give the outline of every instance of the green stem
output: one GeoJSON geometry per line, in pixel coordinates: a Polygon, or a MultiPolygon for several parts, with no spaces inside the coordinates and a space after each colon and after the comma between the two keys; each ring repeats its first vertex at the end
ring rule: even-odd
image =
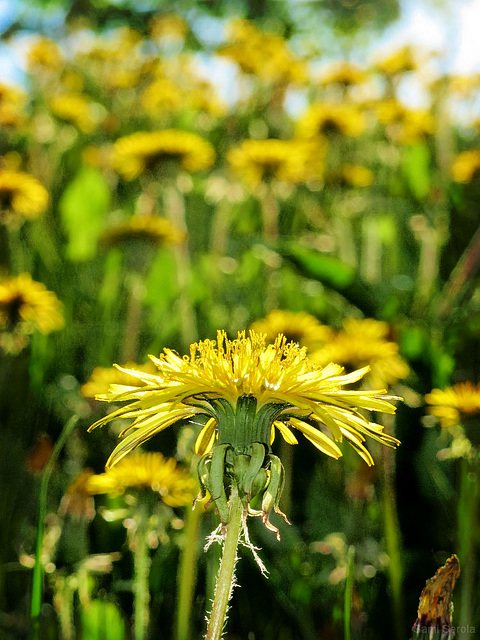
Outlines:
{"type": "Polygon", "coordinates": [[[177,623],[177,640],[186,640],[190,639],[191,612],[194,589],[196,577],[196,573],[198,550],[198,538],[200,521],[202,513],[203,506],[200,504],[187,513],[185,529],[185,534],[184,545],[182,550],[178,580],[177,623]]]}
{"type": "Polygon", "coordinates": [[[345,584],[344,601],[344,640],[351,640],[351,616],[352,596],[354,572],[354,565],[355,547],[351,545],[348,550],[347,559],[347,572],[345,584]]]}
{"type": "MultiPolygon", "coordinates": [[[[476,553],[475,547],[478,523],[478,497],[479,493],[478,470],[478,461],[474,464],[462,458],[461,463],[461,476],[460,493],[458,507],[458,554],[462,571],[460,581],[460,597],[458,623],[461,628],[467,628],[472,622],[472,608],[475,591],[476,553]]],[[[468,634],[460,633],[459,640],[466,638],[468,634]]]]}
{"type": "Polygon", "coordinates": [[[147,635],[149,620],[149,607],[150,597],[149,588],[150,556],[147,533],[148,513],[144,505],[138,511],[136,516],[137,524],[137,529],[134,535],[132,547],[134,559],[134,636],[135,640],[144,640],[147,635]]]}
{"type": "Polygon", "coordinates": [[[233,590],[234,574],[234,570],[237,557],[237,548],[242,526],[242,522],[243,506],[236,487],[232,485],[232,489],[229,502],[229,521],[226,527],[226,531],[221,562],[216,585],[214,602],[208,625],[206,639],[204,640],[218,640],[222,637],[226,616],[228,604],[233,590]]]}
{"type": "Polygon", "coordinates": [[[38,521],[37,534],[35,558],[35,563],[33,571],[31,607],[31,621],[30,636],[31,640],[40,640],[40,618],[42,601],[43,583],[43,568],[41,560],[41,556],[43,544],[46,512],[46,505],[49,481],[55,463],[67,439],[71,434],[78,421],[78,416],[73,416],[65,425],[54,447],[50,458],[46,466],[41,480],[39,500],[39,517],[38,521]]]}

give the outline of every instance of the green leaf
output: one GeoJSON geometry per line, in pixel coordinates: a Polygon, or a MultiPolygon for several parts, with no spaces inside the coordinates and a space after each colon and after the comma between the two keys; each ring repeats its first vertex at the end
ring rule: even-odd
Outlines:
{"type": "Polygon", "coordinates": [[[356,306],[367,316],[378,317],[381,312],[377,291],[362,281],[354,269],[333,256],[325,255],[319,252],[292,244],[278,250],[284,258],[293,263],[301,274],[307,277],[321,282],[328,287],[339,292],[351,303],[356,306]]]}
{"type": "Polygon", "coordinates": [[[120,611],[114,603],[97,599],[92,601],[89,605],[81,609],[80,616],[80,621],[82,632],[81,637],[90,640],[123,640],[125,637],[125,624],[120,611]]]}
{"type": "Polygon", "coordinates": [[[419,200],[426,198],[430,192],[431,154],[426,144],[420,143],[405,148],[402,160],[402,170],[411,193],[419,200]]]}
{"type": "Polygon", "coordinates": [[[82,167],[64,190],[59,203],[59,208],[63,227],[67,237],[66,257],[73,261],[85,261],[94,257],[97,247],[97,242],[105,223],[105,217],[110,205],[110,191],[102,175],[95,169],[91,167],[82,167]]]}

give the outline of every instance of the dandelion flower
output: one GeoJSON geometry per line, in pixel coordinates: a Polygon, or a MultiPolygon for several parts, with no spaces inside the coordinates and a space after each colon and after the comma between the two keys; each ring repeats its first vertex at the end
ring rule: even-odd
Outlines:
{"type": "Polygon", "coordinates": [[[480,150],[470,150],[464,151],[457,155],[453,161],[451,171],[453,180],[456,182],[465,183],[471,182],[475,175],[478,175],[480,171],[480,150]]]}
{"type": "Polygon", "coordinates": [[[399,380],[408,376],[409,370],[408,366],[398,353],[398,345],[387,338],[389,329],[386,323],[370,319],[349,319],[344,320],[344,328],[335,334],[317,351],[310,356],[314,361],[323,365],[333,361],[345,366],[349,371],[366,366],[370,368],[367,378],[372,385],[382,387],[394,384],[399,380]]]}
{"type": "Polygon", "coordinates": [[[231,166],[244,180],[248,184],[252,185],[275,178],[281,181],[294,184],[320,178],[323,173],[324,166],[325,146],[298,140],[266,139],[268,140],[244,140],[239,147],[230,150],[227,157],[231,166]]]}
{"type": "Polygon", "coordinates": [[[8,277],[0,281],[0,345],[7,351],[17,351],[24,347],[28,341],[27,336],[35,331],[46,334],[62,328],[64,324],[63,316],[61,310],[61,304],[55,294],[47,289],[42,283],[33,281],[29,273],[23,273],[16,277],[8,277]]]}
{"type": "Polygon", "coordinates": [[[359,67],[347,61],[338,61],[328,65],[321,71],[320,80],[320,84],[324,85],[333,84],[338,84],[347,87],[364,83],[367,78],[366,72],[359,67]]]}
{"type": "Polygon", "coordinates": [[[434,389],[424,397],[429,406],[428,412],[439,419],[441,427],[446,428],[460,423],[471,417],[480,416],[480,385],[475,385],[468,381],[454,385],[443,390],[439,389],[434,389]]]}
{"type": "Polygon", "coordinates": [[[91,494],[102,494],[107,493],[113,496],[120,495],[129,489],[140,490],[151,490],[159,494],[163,502],[169,506],[174,507],[184,506],[191,503],[198,490],[197,482],[187,470],[179,466],[176,460],[172,458],[165,458],[161,453],[136,453],[120,461],[115,467],[108,469],[106,473],[89,476],[86,482],[86,489],[91,494]]]}
{"type": "Polygon", "coordinates": [[[23,218],[30,219],[34,219],[41,215],[47,208],[49,201],[49,196],[47,191],[39,181],[28,173],[5,169],[0,169],[0,222],[11,223],[15,221],[17,222],[23,218]]]}
{"type": "Polygon", "coordinates": [[[135,240],[143,240],[148,241],[157,246],[181,244],[185,239],[185,232],[173,225],[168,219],[152,215],[137,215],[132,217],[128,220],[112,226],[103,233],[101,240],[105,245],[116,245],[135,240]]]}
{"type": "Polygon", "coordinates": [[[350,137],[358,137],[365,131],[367,124],[364,113],[356,105],[332,103],[320,103],[311,105],[300,118],[297,123],[297,135],[302,138],[312,139],[321,136],[328,137],[338,135],[342,135],[350,137]]]}
{"type": "Polygon", "coordinates": [[[207,169],[212,165],[215,159],[215,153],[211,144],[195,134],[180,130],[170,129],[153,132],[138,132],[117,140],[113,149],[113,163],[118,172],[127,180],[132,180],[136,178],[147,169],[160,165],[166,161],[177,161],[180,167],[186,171],[198,171],[207,169]]]}
{"type": "Polygon", "coordinates": [[[332,333],[330,327],[323,325],[313,316],[305,312],[295,312],[283,310],[274,310],[268,314],[265,318],[255,321],[249,328],[259,334],[264,334],[267,343],[273,343],[280,332],[284,335],[288,342],[293,342],[297,343],[302,347],[306,347],[309,353],[320,347],[328,340],[332,333]]]}
{"type": "Polygon", "coordinates": [[[92,133],[98,125],[98,121],[94,111],[94,106],[87,96],[80,94],[64,94],[53,97],[50,102],[50,106],[52,113],[60,119],[77,127],[84,133],[92,133]]]}

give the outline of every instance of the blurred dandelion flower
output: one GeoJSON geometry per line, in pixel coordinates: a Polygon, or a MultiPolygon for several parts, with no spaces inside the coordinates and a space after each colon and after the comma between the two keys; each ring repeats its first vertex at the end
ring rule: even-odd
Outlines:
{"type": "Polygon", "coordinates": [[[172,224],[168,219],[152,215],[137,215],[132,217],[128,220],[112,226],[103,233],[101,237],[101,242],[106,245],[118,245],[127,242],[137,240],[143,240],[148,241],[157,246],[172,245],[183,243],[185,239],[185,232],[172,224]]]}
{"type": "Polygon", "coordinates": [[[323,173],[324,166],[325,146],[299,140],[288,140],[269,139],[265,140],[244,140],[240,146],[232,149],[228,152],[227,159],[232,167],[247,183],[252,185],[275,178],[281,181],[294,184],[320,178],[323,173]]]}
{"type": "Polygon", "coordinates": [[[179,466],[174,458],[165,458],[161,453],[136,453],[122,460],[114,467],[101,474],[89,476],[86,482],[86,489],[91,494],[102,494],[107,493],[113,496],[119,495],[130,489],[143,490],[149,489],[159,494],[163,502],[169,506],[174,507],[184,506],[191,503],[198,490],[197,482],[187,470],[179,466]]]}
{"type": "Polygon", "coordinates": [[[388,75],[394,75],[417,70],[419,66],[420,61],[418,52],[410,45],[406,45],[378,60],[374,65],[374,69],[388,75]]]}
{"type": "Polygon", "coordinates": [[[347,61],[337,61],[328,65],[321,71],[319,81],[321,85],[338,84],[347,87],[364,83],[368,77],[366,72],[359,67],[347,61]]]}
{"type": "MultiPolygon", "coordinates": [[[[149,362],[144,365],[139,365],[133,361],[129,361],[123,365],[122,369],[111,367],[96,367],[84,385],[80,388],[80,392],[86,397],[92,398],[100,394],[104,394],[108,392],[110,385],[114,384],[119,385],[129,385],[132,381],[132,375],[126,373],[121,369],[141,371],[145,373],[151,374],[155,373],[156,369],[153,363],[149,362]]],[[[139,387],[145,383],[140,382],[139,387]]]]}
{"type": "Polygon", "coordinates": [[[297,136],[309,139],[321,136],[327,137],[337,135],[343,135],[351,137],[358,137],[364,132],[367,126],[367,122],[364,114],[358,106],[349,104],[327,103],[318,103],[310,106],[299,119],[297,123],[297,136]]]}
{"type": "Polygon", "coordinates": [[[217,48],[217,54],[231,59],[238,64],[243,73],[254,75],[263,80],[281,84],[296,83],[304,83],[307,79],[307,72],[305,63],[291,52],[285,40],[277,34],[261,32],[253,23],[246,20],[238,19],[232,21],[229,26],[230,35],[229,37],[230,43],[217,48]]]}
{"type": "Polygon", "coordinates": [[[171,40],[183,40],[188,33],[189,29],[188,25],[180,15],[173,13],[166,14],[155,16],[149,21],[149,30],[153,39],[158,40],[166,39],[171,40]]]}
{"type": "Polygon", "coordinates": [[[356,164],[346,163],[342,168],[342,177],[347,184],[356,187],[367,187],[373,184],[375,180],[375,174],[370,169],[356,164]]]}
{"type": "Polygon", "coordinates": [[[28,335],[36,331],[46,334],[62,328],[64,324],[64,320],[61,310],[61,304],[55,294],[47,289],[42,283],[33,281],[29,273],[23,273],[16,277],[7,277],[0,281],[0,345],[7,351],[17,352],[28,343],[28,335]]]}
{"type": "Polygon", "coordinates": [[[63,57],[59,47],[55,42],[47,38],[39,37],[33,44],[28,51],[27,56],[27,65],[30,72],[46,71],[54,71],[59,69],[63,63],[63,57]]]}
{"type": "Polygon", "coordinates": [[[48,207],[49,199],[48,192],[38,180],[29,174],[17,171],[5,169],[0,169],[0,222],[11,223],[18,223],[23,218],[30,219],[34,219],[41,215],[48,207]]]}
{"type": "Polygon", "coordinates": [[[7,127],[15,127],[21,124],[26,119],[25,108],[26,96],[22,91],[15,87],[0,83],[0,126],[7,127]]]}
{"type": "Polygon", "coordinates": [[[91,133],[96,129],[98,122],[94,109],[94,105],[88,97],[80,93],[76,94],[72,93],[54,96],[50,101],[50,107],[52,112],[56,117],[77,127],[84,133],[91,133]]]}
{"type": "Polygon", "coordinates": [[[133,180],[146,170],[159,165],[167,161],[177,161],[182,169],[189,171],[199,171],[209,168],[215,160],[215,152],[210,143],[195,134],[180,130],[171,129],[153,132],[140,132],[118,139],[114,145],[113,152],[113,163],[118,172],[127,180],[133,180]]]}
{"type": "Polygon", "coordinates": [[[401,144],[412,144],[434,133],[435,129],[435,121],[430,111],[410,109],[406,107],[396,100],[390,99],[379,102],[374,109],[378,119],[381,123],[387,126],[387,132],[393,140],[401,144]]]}
{"type": "Polygon", "coordinates": [[[408,366],[398,353],[398,345],[387,338],[389,329],[386,323],[370,319],[356,319],[350,318],[343,321],[344,328],[335,334],[317,351],[309,355],[312,360],[323,365],[332,362],[336,362],[347,368],[347,370],[368,366],[369,372],[365,379],[374,386],[383,387],[394,384],[399,380],[408,376],[409,372],[408,366]]]}
{"type": "Polygon", "coordinates": [[[480,415],[480,384],[476,386],[469,381],[445,388],[444,390],[438,389],[434,389],[424,397],[429,406],[428,412],[439,419],[441,427],[446,428],[463,422],[467,418],[480,415]]]}
{"type": "Polygon", "coordinates": [[[453,161],[451,171],[453,180],[462,183],[469,183],[480,171],[480,150],[470,150],[464,151],[457,155],[453,161]]]}
{"type": "Polygon", "coordinates": [[[323,325],[313,316],[305,312],[295,312],[283,310],[273,310],[264,318],[256,321],[250,326],[251,330],[261,335],[264,334],[267,343],[273,343],[279,334],[283,334],[288,342],[293,342],[297,343],[302,347],[306,347],[309,352],[319,348],[328,340],[332,333],[330,327],[323,325]]]}
{"type": "Polygon", "coordinates": [[[148,85],[143,92],[141,98],[141,104],[146,113],[152,117],[158,117],[158,115],[173,113],[182,109],[185,103],[184,101],[185,97],[179,86],[174,82],[167,78],[160,78],[148,85]]]}

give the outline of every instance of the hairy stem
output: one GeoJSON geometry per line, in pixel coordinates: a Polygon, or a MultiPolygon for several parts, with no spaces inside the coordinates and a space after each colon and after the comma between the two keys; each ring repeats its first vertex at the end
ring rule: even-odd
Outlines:
{"type": "Polygon", "coordinates": [[[221,562],[216,584],[214,601],[207,629],[206,640],[218,640],[221,638],[226,618],[228,603],[232,594],[234,578],[234,570],[237,557],[237,548],[242,526],[242,522],[243,506],[236,487],[233,485],[230,497],[229,504],[229,521],[226,527],[226,531],[221,562]]]}
{"type": "Polygon", "coordinates": [[[203,506],[197,504],[195,508],[189,511],[186,517],[185,536],[184,545],[182,550],[178,578],[177,624],[177,640],[189,640],[191,633],[192,612],[191,612],[196,576],[198,549],[198,538],[200,522],[203,506]]]}

